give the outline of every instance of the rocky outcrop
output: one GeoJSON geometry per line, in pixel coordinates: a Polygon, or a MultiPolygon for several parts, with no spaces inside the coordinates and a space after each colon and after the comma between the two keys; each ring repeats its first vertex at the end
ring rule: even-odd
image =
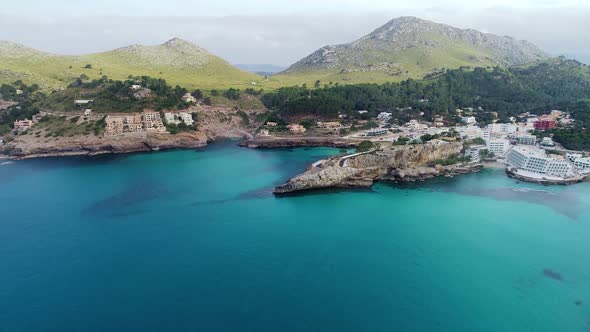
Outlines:
{"type": "Polygon", "coordinates": [[[447,166],[437,165],[430,166],[438,160],[445,160],[459,154],[462,149],[461,143],[444,143],[440,142],[435,144],[396,146],[389,147],[362,153],[334,157],[316,162],[306,172],[291,179],[286,183],[275,188],[275,194],[285,194],[310,190],[332,188],[369,187],[376,181],[410,182],[421,181],[440,176],[452,176],[480,171],[482,164],[472,163],[459,163],[447,166]]]}
{"type": "Polygon", "coordinates": [[[182,148],[193,148],[202,147],[207,145],[207,138],[203,134],[197,133],[182,133],[175,135],[159,133],[151,133],[149,134],[136,135],[130,134],[117,137],[106,137],[86,136],[62,138],[56,138],[44,140],[37,139],[32,136],[19,138],[12,142],[0,147],[0,153],[10,158],[17,159],[34,158],[56,156],[93,155],[116,153],[122,153],[143,152],[182,148]]]}

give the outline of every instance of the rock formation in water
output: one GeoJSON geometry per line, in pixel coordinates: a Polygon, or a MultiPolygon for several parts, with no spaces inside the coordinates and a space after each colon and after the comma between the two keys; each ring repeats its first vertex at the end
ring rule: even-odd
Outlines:
{"type": "Polygon", "coordinates": [[[482,164],[459,162],[445,166],[438,164],[456,157],[462,152],[462,143],[449,143],[439,141],[418,145],[394,146],[384,147],[365,152],[330,158],[316,162],[306,172],[291,179],[286,183],[275,188],[274,193],[283,194],[316,189],[360,187],[370,187],[376,181],[410,182],[421,181],[439,176],[451,176],[478,171],[482,168],[482,164]]]}

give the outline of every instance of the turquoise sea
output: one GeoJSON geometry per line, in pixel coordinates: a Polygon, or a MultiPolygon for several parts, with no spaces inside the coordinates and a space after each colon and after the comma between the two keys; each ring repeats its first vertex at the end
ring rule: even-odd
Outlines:
{"type": "Polygon", "coordinates": [[[590,184],[562,187],[546,187],[514,182],[497,169],[451,179],[439,179],[424,184],[396,186],[379,183],[370,190],[325,192],[281,198],[272,197],[271,188],[303,170],[313,161],[339,151],[324,148],[263,151],[238,148],[232,141],[197,150],[113,156],[19,161],[0,165],[0,331],[453,331],[590,331],[590,184]]]}

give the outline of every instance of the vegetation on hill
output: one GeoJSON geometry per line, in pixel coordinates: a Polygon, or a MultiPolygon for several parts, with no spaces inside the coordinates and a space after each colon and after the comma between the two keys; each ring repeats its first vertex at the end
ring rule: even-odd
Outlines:
{"type": "Polygon", "coordinates": [[[305,115],[309,114],[322,118],[336,118],[340,113],[353,117],[360,117],[358,111],[367,110],[371,113],[385,111],[394,113],[393,118],[405,123],[423,112],[422,119],[431,120],[438,115],[446,116],[447,121],[458,120],[458,114],[454,111],[459,108],[471,107],[476,109],[475,116],[482,122],[490,121],[483,112],[477,115],[477,108],[497,112],[500,120],[526,112],[539,113],[552,108],[568,107],[572,101],[576,101],[590,95],[590,67],[568,60],[564,60],[548,64],[544,63],[525,68],[505,69],[498,67],[489,69],[464,67],[459,69],[446,71],[440,75],[426,80],[406,80],[399,83],[346,85],[334,85],[315,88],[304,86],[282,88],[264,95],[262,99],[267,107],[279,111],[282,116],[305,115]]]}
{"type": "Polygon", "coordinates": [[[55,55],[43,52],[13,43],[0,41],[0,83],[10,83],[20,79],[29,84],[37,83],[45,92],[64,87],[83,74],[92,79],[98,79],[105,75],[116,80],[125,80],[129,75],[136,76],[150,76],[164,79],[174,85],[179,85],[191,89],[197,88],[206,89],[224,89],[251,86],[251,82],[259,82],[263,80],[260,76],[239,70],[222,59],[191,43],[180,39],[173,39],[161,45],[153,46],[134,45],[107,52],[77,56],[67,56],[55,55]]]}

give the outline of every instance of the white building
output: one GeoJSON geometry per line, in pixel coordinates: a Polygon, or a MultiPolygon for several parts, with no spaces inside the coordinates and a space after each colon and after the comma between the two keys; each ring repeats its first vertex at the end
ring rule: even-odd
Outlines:
{"type": "Polygon", "coordinates": [[[551,137],[544,137],[542,141],[541,140],[541,145],[544,146],[555,146],[555,144],[552,139],[551,137]]]}
{"type": "Polygon", "coordinates": [[[517,131],[517,127],[515,124],[507,123],[496,123],[488,125],[488,129],[490,130],[491,134],[499,134],[506,135],[515,133],[517,131]]]}
{"type": "Polygon", "coordinates": [[[86,109],[83,114],[85,115],[83,116],[90,116],[92,112],[92,109],[86,109]]]}
{"type": "Polygon", "coordinates": [[[392,115],[392,113],[386,112],[382,112],[378,115],[377,119],[384,122],[388,122],[391,119],[392,115]]]}
{"type": "Polygon", "coordinates": [[[187,126],[193,125],[194,121],[192,117],[192,114],[185,112],[180,112],[179,115],[180,120],[186,124],[187,126]]]}
{"type": "MultiPolygon", "coordinates": [[[[480,128],[476,126],[459,126],[461,127],[456,127],[455,129],[460,136],[469,140],[472,140],[478,138],[483,138],[483,130],[480,128]]],[[[489,136],[488,134],[488,138],[489,140],[489,136]]]]}
{"type": "Polygon", "coordinates": [[[132,86],[131,84],[131,89],[134,91],[140,90],[142,87],[141,85],[137,84],[133,84],[132,86]]]}
{"type": "Polygon", "coordinates": [[[181,98],[187,103],[196,103],[196,98],[189,93],[187,93],[181,98]]]}
{"type": "Polygon", "coordinates": [[[507,153],[510,148],[510,142],[506,139],[491,139],[487,141],[487,147],[488,151],[493,153],[497,156],[503,156],[507,153]]]}
{"type": "Polygon", "coordinates": [[[191,114],[186,112],[181,112],[179,113],[164,113],[164,119],[166,123],[170,124],[174,124],[178,125],[182,122],[189,126],[194,124],[194,121],[191,114]]]}
{"type": "Polygon", "coordinates": [[[471,125],[476,124],[477,122],[475,118],[476,117],[470,116],[466,116],[468,117],[462,117],[462,122],[466,124],[471,125]]]}
{"type": "Polygon", "coordinates": [[[518,144],[527,145],[536,145],[537,139],[537,137],[533,135],[517,135],[519,136],[514,137],[518,144]]]}
{"type": "Polygon", "coordinates": [[[507,156],[507,163],[511,166],[524,171],[552,176],[565,177],[569,177],[574,175],[574,171],[571,164],[560,156],[547,155],[544,150],[532,147],[517,146],[510,150],[507,156]]]}
{"type": "Polygon", "coordinates": [[[465,154],[466,157],[470,157],[472,161],[479,161],[480,159],[480,151],[487,149],[485,145],[473,145],[475,146],[470,146],[470,147],[466,149],[465,154]]]}
{"type": "Polygon", "coordinates": [[[578,170],[585,172],[590,172],[590,158],[586,157],[581,156],[583,155],[577,154],[567,154],[566,156],[568,160],[570,160],[578,170]]]}

